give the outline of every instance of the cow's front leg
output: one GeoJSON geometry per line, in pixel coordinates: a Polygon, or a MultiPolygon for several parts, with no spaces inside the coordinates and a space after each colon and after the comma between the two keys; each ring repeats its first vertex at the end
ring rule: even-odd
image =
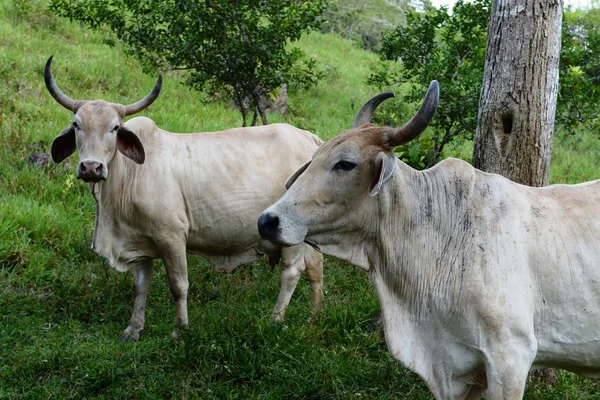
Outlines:
{"type": "Polygon", "coordinates": [[[176,309],[175,326],[171,338],[175,339],[179,337],[179,331],[188,327],[187,298],[188,290],[189,286],[187,268],[187,263],[185,251],[185,246],[182,247],[176,256],[173,252],[164,253],[162,258],[165,265],[166,271],[170,286],[170,290],[176,305],[176,309]]]}
{"type": "Polygon", "coordinates": [[[283,265],[281,274],[280,285],[280,290],[277,302],[272,314],[273,318],[277,321],[281,321],[284,319],[285,311],[291,299],[302,273],[306,272],[311,285],[311,301],[313,314],[320,310],[323,294],[323,259],[322,254],[316,251],[305,243],[300,245],[282,248],[281,255],[283,265]]]}
{"type": "Polygon", "coordinates": [[[148,261],[135,265],[133,269],[133,277],[135,289],[135,299],[134,308],[130,323],[121,336],[121,340],[126,341],[137,341],[144,328],[145,320],[145,312],[147,301],[147,296],[151,277],[152,265],[152,260],[148,260],[148,261]]]}
{"type": "Polygon", "coordinates": [[[280,289],[276,305],[272,313],[273,320],[280,322],[284,320],[285,312],[301,276],[305,269],[305,266],[303,258],[301,254],[289,254],[285,257],[285,249],[282,253],[282,269],[280,279],[280,289]]]}
{"type": "Polygon", "coordinates": [[[536,348],[536,344],[529,344],[525,346],[510,343],[508,344],[500,344],[496,350],[491,354],[486,362],[486,369],[487,389],[483,396],[487,400],[519,400],[523,398],[528,373],[535,357],[536,348]]]}
{"type": "Polygon", "coordinates": [[[323,298],[323,255],[310,246],[305,244],[305,256],[304,256],[306,267],[306,274],[311,286],[311,311],[314,317],[321,309],[323,298]]]}

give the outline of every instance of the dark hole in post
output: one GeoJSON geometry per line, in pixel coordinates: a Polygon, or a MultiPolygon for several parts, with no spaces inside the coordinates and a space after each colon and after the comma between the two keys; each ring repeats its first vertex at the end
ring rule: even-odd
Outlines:
{"type": "Polygon", "coordinates": [[[513,121],[512,116],[510,115],[506,115],[502,117],[503,130],[504,134],[510,134],[512,133],[513,121]]]}

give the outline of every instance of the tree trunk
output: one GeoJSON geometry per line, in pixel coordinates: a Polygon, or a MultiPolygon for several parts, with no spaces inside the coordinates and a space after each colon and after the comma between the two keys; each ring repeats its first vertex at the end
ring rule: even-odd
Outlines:
{"type": "Polygon", "coordinates": [[[247,125],[247,110],[244,103],[244,97],[237,91],[235,91],[233,95],[233,103],[236,109],[237,107],[242,115],[242,127],[246,127],[247,125]]]}
{"type": "Polygon", "coordinates": [[[255,114],[257,111],[261,118],[261,121],[263,125],[267,125],[269,124],[264,107],[264,106],[261,101],[261,96],[262,92],[258,90],[256,90],[252,93],[252,97],[254,101],[255,105],[255,114]]]}
{"type": "Polygon", "coordinates": [[[251,125],[252,126],[256,126],[258,119],[258,111],[256,105],[254,108],[253,119],[251,125]]]}
{"type": "Polygon", "coordinates": [[[267,116],[265,110],[261,107],[263,106],[257,106],[258,111],[261,117],[261,121],[263,125],[267,125],[269,124],[267,116]]]}
{"type": "Polygon", "coordinates": [[[489,24],[484,78],[481,94],[473,160],[473,165],[481,170],[500,174],[516,182],[532,186],[547,186],[552,148],[552,143],[558,87],[558,70],[562,14],[562,0],[494,0],[489,24]]]}

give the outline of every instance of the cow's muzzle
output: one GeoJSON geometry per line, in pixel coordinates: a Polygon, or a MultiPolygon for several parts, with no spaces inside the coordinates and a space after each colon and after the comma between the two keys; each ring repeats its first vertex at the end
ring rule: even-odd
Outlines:
{"type": "Polygon", "coordinates": [[[106,180],[105,171],[102,163],[95,161],[84,161],[79,164],[77,171],[77,178],[82,180],[86,182],[97,182],[101,180],[106,180]]]}
{"type": "Polygon", "coordinates": [[[276,242],[279,230],[279,217],[269,212],[265,212],[261,214],[258,220],[258,228],[260,235],[263,239],[276,242]]]}

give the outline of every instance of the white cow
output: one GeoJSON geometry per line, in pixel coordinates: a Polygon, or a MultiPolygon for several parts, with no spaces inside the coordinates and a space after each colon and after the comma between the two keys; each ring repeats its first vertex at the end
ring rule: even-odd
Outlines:
{"type": "Polygon", "coordinates": [[[392,152],[394,147],[412,140],[426,128],[434,114],[438,99],[438,82],[432,82],[424,103],[414,118],[401,128],[379,127],[361,123],[369,120],[371,111],[382,98],[377,96],[368,105],[367,115],[359,115],[357,126],[322,145],[311,160],[287,181],[288,192],[260,216],[259,227],[262,237],[283,245],[311,244],[323,252],[343,259],[367,271],[381,304],[387,345],[392,356],[421,376],[437,399],[475,399],[483,392],[486,399],[522,399],[528,370],[543,367],[562,368],[590,378],[600,378],[600,181],[574,185],[555,185],[543,188],[526,187],[494,174],[485,173],[460,160],[449,159],[426,171],[416,171],[397,159],[392,152]]]}
{"type": "Polygon", "coordinates": [[[163,259],[177,310],[173,338],[188,324],[187,307],[188,282],[186,252],[202,255],[220,272],[230,272],[238,265],[259,259],[267,254],[273,266],[282,258],[283,267],[279,297],[273,313],[276,319],[282,318],[302,272],[306,272],[311,285],[313,310],[317,309],[322,298],[322,255],[305,244],[282,248],[261,239],[256,227],[256,219],[264,208],[284,194],[284,180],[309,158],[322,142],[317,136],[289,125],[282,124],[198,134],[173,134],[160,129],[149,118],[139,117],[123,123],[123,118],[147,108],[157,97],[163,80],[161,75],[154,88],[145,98],[134,104],[126,106],[102,101],[75,101],[66,96],[56,85],[51,75],[51,56],[45,66],[45,80],[48,90],[58,103],[75,113],[72,125],[60,134],[52,143],[52,158],[59,163],[78,149],[80,161],[76,176],[86,182],[97,203],[95,227],[92,248],[107,259],[111,266],[121,272],[133,269],[136,293],[134,309],[130,324],[124,332],[123,339],[137,340],[144,326],[146,302],[153,260],[159,257],[163,259]]]}

